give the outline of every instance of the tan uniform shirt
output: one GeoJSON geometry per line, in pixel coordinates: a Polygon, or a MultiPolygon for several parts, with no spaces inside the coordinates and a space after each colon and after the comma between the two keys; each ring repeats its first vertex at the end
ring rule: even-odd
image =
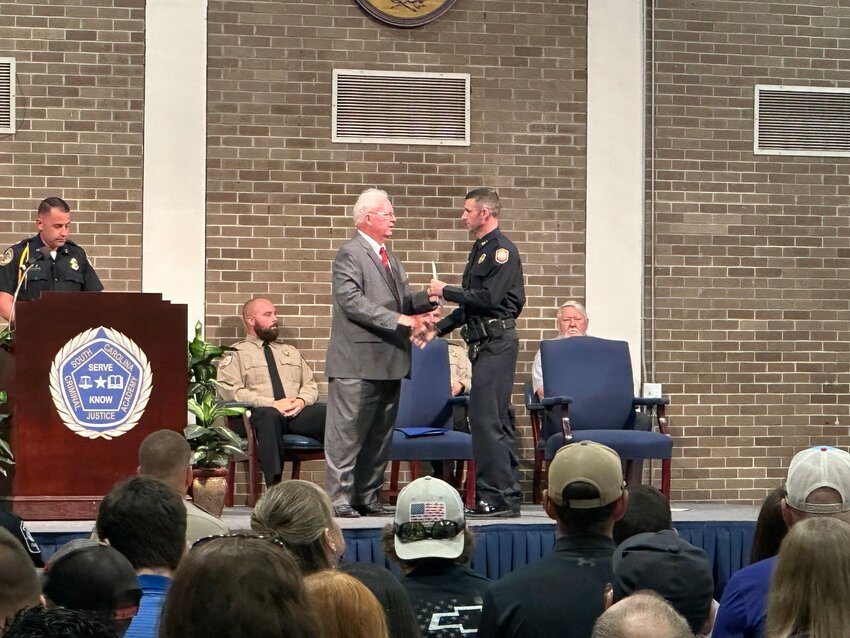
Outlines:
{"type": "MultiPolygon", "coordinates": [[[[221,384],[220,393],[225,401],[249,402],[259,407],[273,406],[274,396],[271,381],[261,339],[249,335],[245,339],[234,344],[235,352],[226,352],[222,358],[218,371],[218,380],[221,384]]],[[[290,399],[301,398],[307,406],[315,403],[318,396],[318,388],[311,369],[295,347],[276,341],[270,343],[275,359],[286,397],[290,399]]]]}
{"type": "Polygon", "coordinates": [[[472,365],[469,359],[466,347],[449,343],[448,349],[451,377],[451,381],[460,383],[463,387],[462,391],[468,394],[471,388],[472,380],[472,365]]]}

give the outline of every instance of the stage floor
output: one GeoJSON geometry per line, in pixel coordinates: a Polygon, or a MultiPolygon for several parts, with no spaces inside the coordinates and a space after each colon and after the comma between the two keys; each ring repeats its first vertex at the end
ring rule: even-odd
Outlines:
{"type": "MultiPolygon", "coordinates": [[[[701,502],[697,503],[683,503],[673,504],[673,515],[674,527],[677,522],[753,522],[757,519],[759,506],[718,504],[701,502]]],[[[507,519],[469,520],[470,526],[505,525],[531,525],[554,524],[543,511],[542,506],[524,504],[521,518],[507,519]]],[[[86,521],[37,521],[27,522],[28,527],[33,534],[71,533],[91,532],[95,521],[86,521]]],[[[251,509],[246,507],[226,507],[222,518],[232,530],[250,528],[250,519],[251,509]]],[[[379,528],[388,523],[392,523],[392,517],[362,517],[358,519],[337,519],[343,529],[370,529],[379,528]]]]}

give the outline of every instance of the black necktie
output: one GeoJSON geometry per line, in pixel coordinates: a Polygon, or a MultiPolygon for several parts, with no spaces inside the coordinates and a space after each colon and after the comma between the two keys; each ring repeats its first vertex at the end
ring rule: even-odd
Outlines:
{"type": "Polygon", "coordinates": [[[264,354],[268,368],[275,400],[285,398],[285,393],[279,373],[276,364],[274,354],[268,342],[264,342],[263,346],[264,354]]]}

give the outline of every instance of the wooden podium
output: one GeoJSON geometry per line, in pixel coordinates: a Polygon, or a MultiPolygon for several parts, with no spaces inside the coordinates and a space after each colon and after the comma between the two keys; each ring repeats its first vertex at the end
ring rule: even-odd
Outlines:
{"type": "Polygon", "coordinates": [[[0,504],[27,520],[82,520],[95,518],[100,501],[116,482],[137,472],[139,443],[152,431],[165,428],[181,432],[187,421],[187,306],[164,301],[158,293],[51,293],[16,305],[16,328],[10,353],[4,351],[0,369],[0,387],[8,392],[10,418],[0,423],[0,432],[11,444],[16,464],[8,467],[9,477],[0,477],[0,504]],[[112,424],[89,421],[116,417],[125,419],[115,430],[104,430],[112,424]]]}

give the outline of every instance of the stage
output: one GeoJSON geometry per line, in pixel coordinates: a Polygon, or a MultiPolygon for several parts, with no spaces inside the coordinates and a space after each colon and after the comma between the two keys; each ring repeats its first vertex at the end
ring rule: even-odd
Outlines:
{"type": "MultiPolygon", "coordinates": [[[[674,526],[685,540],[704,549],[714,566],[715,594],[718,600],[732,573],[748,563],[755,523],[758,513],[757,506],[700,503],[676,503],[673,507],[674,526]]],[[[524,505],[522,518],[485,521],[469,521],[476,535],[476,545],[471,567],[490,578],[496,579],[518,567],[534,561],[550,551],[554,540],[554,524],[545,514],[539,505],[524,505]]],[[[391,518],[339,519],[347,544],[345,560],[385,563],[380,544],[382,526],[392,522],[391,518]]],[[[90,535],[94,521],[33,521],[26,524],[41,547],[44,558],[48,558],[59,546],[75,538],[90,535]]],[[[235,507],[225,509],[223,519],[232,530],[250,528],[250,508],[235,507]]]]}

